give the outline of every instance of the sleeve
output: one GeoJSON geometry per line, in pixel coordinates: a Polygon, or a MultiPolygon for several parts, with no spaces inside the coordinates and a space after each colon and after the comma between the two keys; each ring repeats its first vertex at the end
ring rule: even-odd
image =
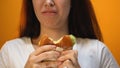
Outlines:
{"type": "Polygon", "coordinates": [[[120,68],[113,56],[109,49],[102,43],[99,44],[103,45],[101,52],[100,63],[100,68],[120,68]]]}
{"type": "Polygon", "coordinates": [[[8,62],[8,48],[6,44],[4,45],[3,46],[0,51],[0,68],[8,68],[8,64],[7,66],[8,62]]]}

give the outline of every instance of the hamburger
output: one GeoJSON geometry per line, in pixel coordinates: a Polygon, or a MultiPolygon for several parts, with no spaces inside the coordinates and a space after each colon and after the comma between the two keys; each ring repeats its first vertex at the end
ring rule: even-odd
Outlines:
{"type": "Polygon", "coordinates": [[[51,38],[45,35],[46,36],[41,37],[41,38],[38,44],[40,46],[49,45],[53,45],[57,46],[56,50],[59,51],[65,50],[72,49],[73,45],[76,43],[76,39],[75,36],[71,35],[65,35],[59,39],[60,40],[55,41],[51,38]]]}

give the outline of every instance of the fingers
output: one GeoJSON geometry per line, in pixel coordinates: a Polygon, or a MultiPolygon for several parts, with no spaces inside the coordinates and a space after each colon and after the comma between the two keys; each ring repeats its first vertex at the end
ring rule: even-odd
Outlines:
{"type": "Polygon", "coordinates": [[[58,68],[58,62],[52,61],[48,61],[50,62],[45,62],[39,63],[39,65],[40,67],[38,68],[58,68]]]}
{"type": "Polygon", "coordinates": [[[40,47],[34,51],[31,55],[38,55],[46,51],[55,50],[56,48],[56,46],[52,45],[47,45],[40,47]]]}
{"type": "Polygon", "coordinates": [[[68,51],[63,51],[61,54],[61,55],[72,54],[75,56],[78,56],[78,51],[76,50],[66,50],[68,51]]]}
{"type": "Polygon", "coordinates": [[[78,62],[78,58],[77,60],[78,56],[78,52],[75,50],[66,50],[68,51],[63,51],[61,55],[62,55],[59,59],[58,57],[58,61],[64,62],[59,66],[63,66],[61,67],[59,68],[67,68],[65,67],[70,68],[80,68],[80,66],[78,62]]]}
{"type": "Polygon", "coordinates": [[[62,62],[66,60],[70,60],[73,64],[76,64],[78,60],[77,59],[77,55],[78,55],[76,50],[70,50],[62,52],[61,56],[62,55],[59,59],[58,57],[58,61],[62,61],[62,62]]]}
{"type": "Polygon", "coordinates": [[[34,60],[36,63],[44,61],[56,61],[57,59],[60,55],[60,53],[55,51],[50,51],[42,53],[37,56],[36,57],[34,60]]]}
{"type": "Polygon", "coordinates": [[[58,62],[50,61],[48,62],[44,62],[35,64],[31,67],[27,67],[30,68],[58,68],[58,62]]]}
{"type": "Polygon", "coordinates": [[[67,60],[63,62],[64,63],[57,68],[75,68],[71,61],[69,60],[67,60]]]}
{"type": "Polygon", "coordinates": [[[73,50],[69,50],[63,51],[60,50],[60,52],[56,50],[56,46],[52,45],[45,45],[47,46],[42,46],[40,47],[32,53],[29,57],[29,58],[27,62],[27,66],[31,65],[32,66],[37,67],[35,68],[39,68],[40,65],[40,68],[59,68],[56,66],[60,66],[58,67],[63,68],[65,66],[69,66],[69,68],[78,68],[79,65],[77,59],[77,55],[78,57],[77,51],[73,50]],[[60,61],[60,65],[59,63],[60,61]]]}
{"type": "MultiPolygon", "coordinates": [[[[38,48],[37,50],[34,51],[29,57],[26,64],[25,64],[25,68],[31,68],[32,66],[33,68],[47,68],[43,66],[48,66],[49,65],[49,66],[52,66],[52,68],[56,67],[57,68],[55,62],[53,62],[53,60],[56,61],[57,59],[60,56],[60,52],[57,51],[55,50],[56,49],[56,46],[53,45],[45,45],[45,46],[42,46],[38,48]],[[41,64],[43,67],[40,66],[41,64]],[[47,62],[48,60],[49,62],[47,62]],[[54,63],[53,65],[52,63],[54,63]],[[53,66],[55,66],[53,67],[53,66]],[[52,60],[52,61],[51,61],[52,60]],[[39,66],[40,66],[40,67],[39,66]]],[[[51,68],[51,67],[50,68],[51,68]]]]}

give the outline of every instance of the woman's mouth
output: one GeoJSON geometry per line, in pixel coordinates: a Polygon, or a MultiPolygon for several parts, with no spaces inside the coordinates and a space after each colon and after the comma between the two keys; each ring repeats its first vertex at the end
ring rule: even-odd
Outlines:
{"type": "Polygon", "coordinates": [[[57,12],[52,10],[50,11],[43,11],[42,14],[46,16],[53,16],[57,14],[57,12]]]}

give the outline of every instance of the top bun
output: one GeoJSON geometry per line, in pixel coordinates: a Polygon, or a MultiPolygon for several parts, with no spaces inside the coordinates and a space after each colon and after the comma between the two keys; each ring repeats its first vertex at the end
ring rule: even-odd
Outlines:
{"type": "Polygon", "coordinates": [[[64,49],[71,49],[75,43],[76,41],[76,40],[75,36],[71,35],[65,35],[59,39],[60,40],[55,41],[51,38],[45,35],[46,36],[41,37],[40,41],[39,42],[39,46],[50,45],[57,45],[55,46],[60,47],[64,49]]]}

